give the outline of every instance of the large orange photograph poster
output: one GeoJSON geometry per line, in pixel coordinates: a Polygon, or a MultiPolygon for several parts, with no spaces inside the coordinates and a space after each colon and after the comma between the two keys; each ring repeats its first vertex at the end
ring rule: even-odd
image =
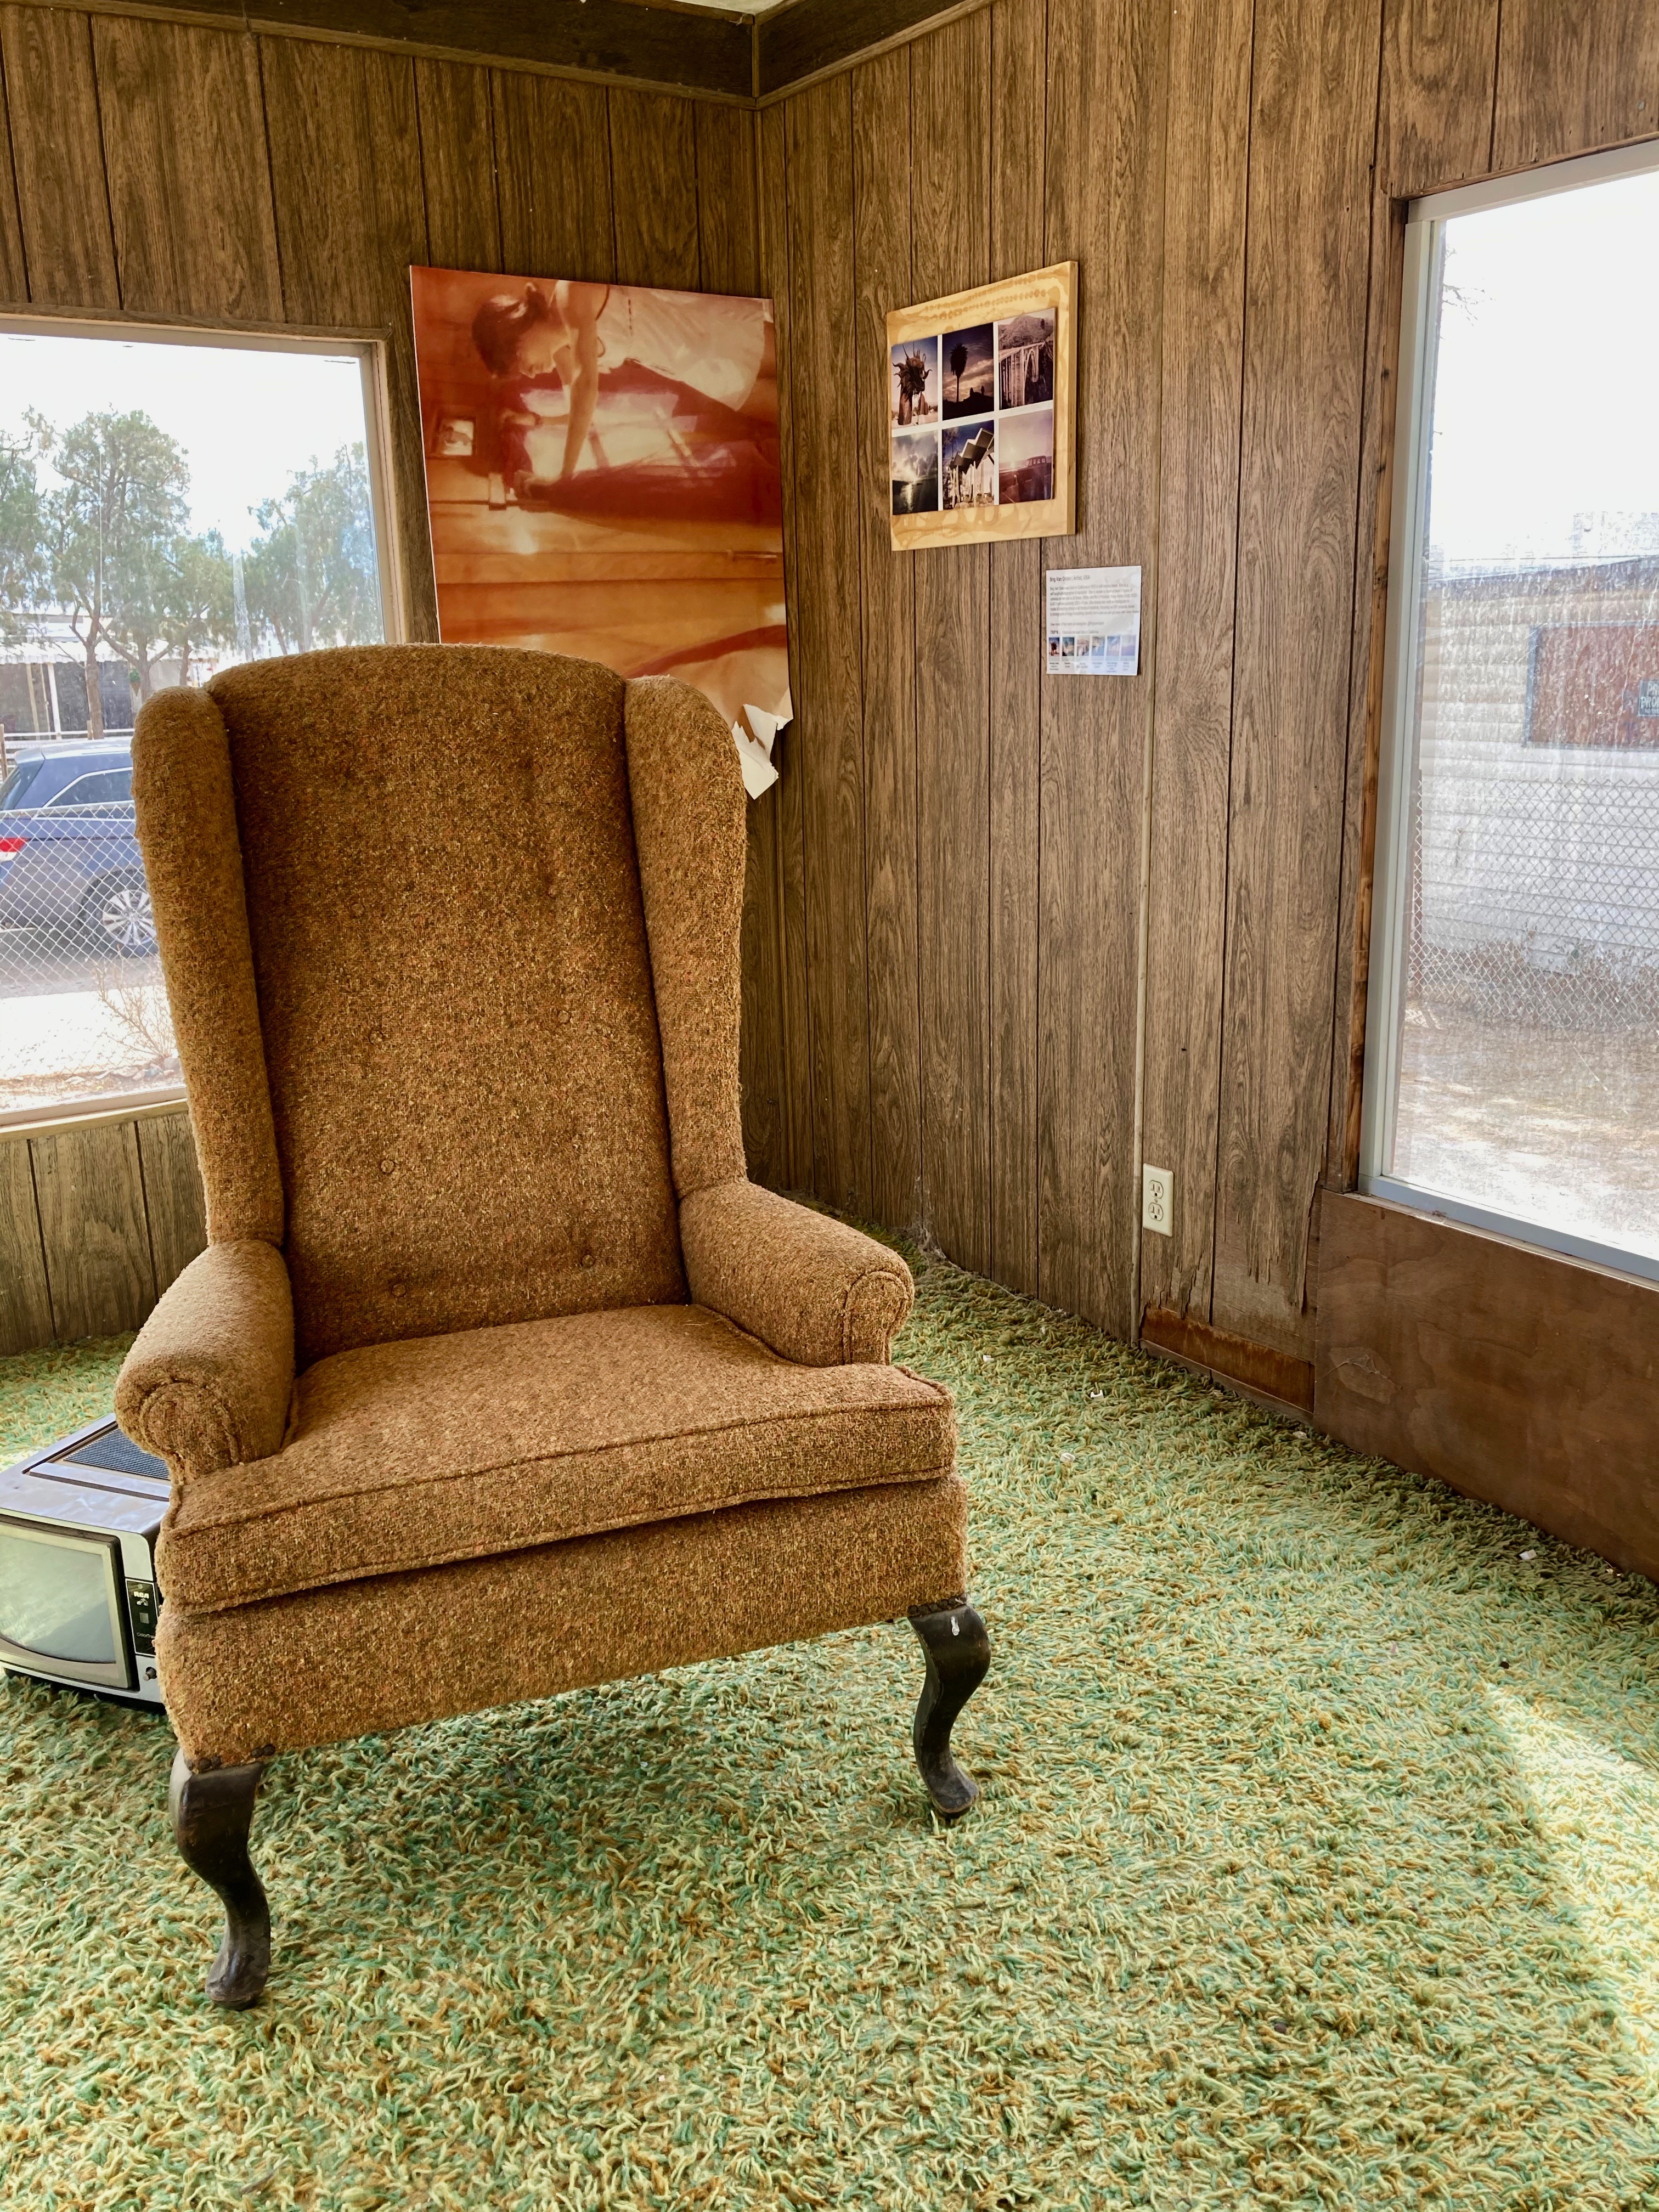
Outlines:
{"type": "Polygon", "coordinates": [[[747,734],[758,714],[784,720],[789,714],[775,336],[769,301],[416,267],[411,272],[415,335],[441,635],[445,641],[530,646],[595,659],[626,677],[672,673],[702,690],[747,734]]]}

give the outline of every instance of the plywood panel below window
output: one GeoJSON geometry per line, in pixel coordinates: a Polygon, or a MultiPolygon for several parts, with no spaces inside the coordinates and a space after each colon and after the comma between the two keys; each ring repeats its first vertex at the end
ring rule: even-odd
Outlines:
{"type": "Polygon", "coordinates": [[[22,1137],[0,1138],[0,1357],[33,1349],[52,1341],[52,1320],[27,1139],[22,1137]]]}
{"type": "Polygon", "coordinates": [[[1659,1287],[1358,1195],[1328,1194],[1323,1202],[1314,1404],[1318,1423],[1352,1448],[1436,1477],[1634,1571],[1659,1578],[1659,1473],[1653,1444],[1659,1430],[1659,1287]]]}
{"type": "Polygon", "coordinates": [[[144,1202],[157,1296],[161,1295],[207,1243],[204,1197],[188,1114],[182,1110],[143,1120],[136,1123],[143,1175],[144,1202]]]}
{"type": "Polygon", "coordinates": [[[137,1328],[155,1303],[155,1288],[134,1122],[76,1124],[31,1139],[30,1146],[55,1336],[62,1341],[137,1328]]]}

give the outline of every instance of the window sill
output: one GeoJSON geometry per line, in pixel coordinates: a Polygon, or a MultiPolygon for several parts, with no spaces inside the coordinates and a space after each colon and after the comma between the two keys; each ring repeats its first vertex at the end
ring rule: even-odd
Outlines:
{"type": "Polygon", "coordinates": [[[1659,1257],[1615,1247],[1565,1231],[1514,1218],[1384,1176],[1361,1175],[1358,1187],[1362,1194],[1432,1218],[1481,1230],[1526,1248],[1555,1255],[1645,1284],[1659,1282],[1659,1257]]]}
{"type": "Polygon", "coordinates": [[[183,1085],[173,1085],[162,1089],[94,1097],[43,1106],[0,1109],[0,1137],[42,1136],[94,1121],[135,1120],[179,1110],[185,1103],[183,1085]]]}

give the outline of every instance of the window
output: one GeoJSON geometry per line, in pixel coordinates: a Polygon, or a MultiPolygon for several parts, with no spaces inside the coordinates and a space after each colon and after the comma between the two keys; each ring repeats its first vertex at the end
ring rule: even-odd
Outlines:
{"type": "Polygon", "coordinates": [[[27,802],[27,795],[39,777],[43,764],[37,759],[27,759],[9,771],[0,786],[0,810],[23,806],[27,802]]]}
{"type": "Polygon", "coordinates": [[[1632,281],[1659,234],[1659,149],[1649,145],[1416,203],[1408,226],[1361,1182],[1370,1191],[1659,1279],[1659,414],[1653,399],[1659,293],[1632,281]]]}
{"type": "Polygon", "coordinates": [[[127,1096],[176,1093],[180,1074],[160,970],[131,798],[131,738],[137,709],[159,688],[199,684],[236,661],[397,635],[390,564],[381,559],[379,362],[374,346],[0,320],[0,1122],[127,1096]]]}
{"type": "Polygon", "coordinates": [[[82,807],[131,800],[131,773],[130,769],[80,775],[47,803],[55,807],[82,807]]]}

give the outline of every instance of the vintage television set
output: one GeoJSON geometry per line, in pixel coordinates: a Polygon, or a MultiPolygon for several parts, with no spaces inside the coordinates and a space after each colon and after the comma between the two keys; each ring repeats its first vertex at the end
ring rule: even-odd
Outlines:
{"type": "Polygon", "coordinates": [[[0,1668],[41,1681],[159,1707],[161,1701],[153,1650],[160,1596],[155,1566],[155,1544],[168,1500],[166,1465],[132,1443],[107,1418],[34,1452],[0,1473],[0,1668]]]}

